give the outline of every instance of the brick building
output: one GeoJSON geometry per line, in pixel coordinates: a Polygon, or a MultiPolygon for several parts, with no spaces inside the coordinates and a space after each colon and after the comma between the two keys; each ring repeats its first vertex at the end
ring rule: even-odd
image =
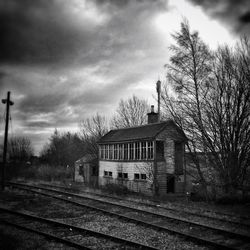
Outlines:
{"type": "Polygon", "coordinates": [[[148,194],[152,194],[154,187],[158,192],[161,196],[167,193],[180,193],[184,192],[184,155],[185,143],[187,139],[184,133],[171,119],[164,122],[158,122],[158,113],[155,113],[151,105],[151,113],[148,113],[148,125],[112,130],[102,137],[99,142],[99,185],[105,185],[108,183],[113,183],[127,186],[131,190],[148,194]]]}

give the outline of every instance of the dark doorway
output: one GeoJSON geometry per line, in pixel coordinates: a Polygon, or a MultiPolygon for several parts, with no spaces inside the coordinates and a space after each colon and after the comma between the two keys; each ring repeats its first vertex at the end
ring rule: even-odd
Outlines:
{"type": "Polygon", "coordinates": [[[175,191],[175,177],[172,175],[168,175],[167,178],[167,193],[174,193],[175,191]]]}

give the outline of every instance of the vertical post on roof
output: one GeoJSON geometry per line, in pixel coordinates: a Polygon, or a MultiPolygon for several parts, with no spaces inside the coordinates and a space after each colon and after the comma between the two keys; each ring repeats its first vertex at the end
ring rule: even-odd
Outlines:
{"type": "Polygon", "coordinates": [[[156,84],[156,88],[158,96],[158,122],[160,122],[160,102],[161,88],[161,82],[159,79],[156,84]]]}

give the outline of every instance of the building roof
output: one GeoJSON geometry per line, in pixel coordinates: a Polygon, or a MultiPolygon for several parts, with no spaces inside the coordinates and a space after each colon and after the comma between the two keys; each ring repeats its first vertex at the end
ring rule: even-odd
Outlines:
{"type": "Polygon", "coordinates": [[[127,141],[144,140],[149,139],[153,139],[161,132],[168,127],[176,127],[176,128],[186,139],[184,132],[178,128],[176,124],[171,120],[166,121],[158,123],[154,123],[141,126],[127,128],[112,130],[110,131],[99,140],[99,144],[115,142],[127,141]]]}
{"type": "Polygon", "coordinates": [[[81,158],[76,161],[75,163],[89,163],[97,161],[97,156],[93,154],[87,154],[85,155],[81,158]]]}

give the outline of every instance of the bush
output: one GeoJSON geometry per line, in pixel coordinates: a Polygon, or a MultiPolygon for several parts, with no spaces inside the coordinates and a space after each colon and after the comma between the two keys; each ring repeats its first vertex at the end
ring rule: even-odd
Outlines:
{"type": "Polygon", "coordinates": [[[111,194],[122,195],[127,195],[133,193],[133,192],[129,190],[126,186],[115,184],[109,183],[111,184],[106,184],[102,189],[106,192],[111,194]]]}
{"type": "Polygon", "coordinates": [[[8,180],[13,179],[20,178],[28,180],[32,180],[53,181],[61,181],[67,179],[72,179],[73,175],[73,172],[71,168],[69,168],[62,166],[58,166],[44,165],[34,166],[10,165],[6,170],[6,177],[8,180]]]}
{"type": "Polygon", "coordinates": [[[242,198],[242,196],[236,195],[232,196],[228,195],[225,195],[220,197],[216,200],[216,204],[225,205],[241,204],[248,203],[250,202],[250,196],[249,196],[242,198]]]}

